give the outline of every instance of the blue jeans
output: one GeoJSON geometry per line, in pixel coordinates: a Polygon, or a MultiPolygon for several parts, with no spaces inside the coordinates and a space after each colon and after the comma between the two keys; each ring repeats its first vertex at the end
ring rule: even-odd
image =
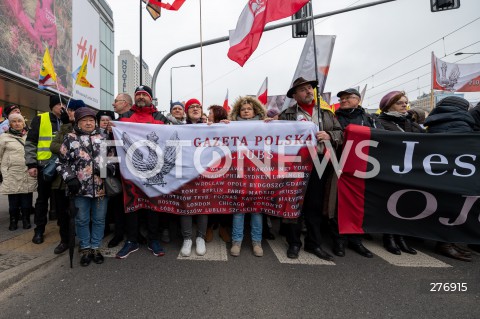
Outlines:
{"type": "MultiPolygon", "coordinates": [[[[233,218],[232,241],[234,242],[240,242],[243,240],[244,222],[244,218],[245,214],[238,213],[240,214],[233,214],[233,218]]],[[[262,214],[258,213],[251,213],[251,235],[252,241],[261,242],[262,238],[262,214]]]]}
{"type": "Polygon", "coordinates": [[[99,248],[104,235],[105,221],[108,200],[107,197],[101,197],[95,198],[76,196],[75,199],[75,207],[78,209],[75,217],[76,233],[79,240],[80,249],[84,249],[88,248],[97,249],[99,248]],[[92,222],[92,228],[90,234],[90,219],[92,222]]]}

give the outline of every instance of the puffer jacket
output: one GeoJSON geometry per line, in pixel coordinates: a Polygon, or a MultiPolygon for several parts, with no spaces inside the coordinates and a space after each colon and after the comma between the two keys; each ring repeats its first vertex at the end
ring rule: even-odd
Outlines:
{"type": "Polygon", "coordinates": [[[20,137],[21,136],[16,136],[7,132],[0,135],[0,167],[3,178],[3,182],[0,186],[0,194],[10,194],[31,193],[37,190],[37,179],[29,176],[27,167],[25,163],[25,152],[24,147],[26,136],[20,137]]]}
{"type": "MultiPolygon", "coordinates": [[[[52,142],[50,146],[50,151],[54,154],[58,156],[60,152],[61,145],[63,144],[64,139],[67,134],[73,131],[73,126],[72,122],[67,124],[62,124],[58,132],[52,141],[52,142]]],[[[61,177],[60,175],[57,175],[51,185],[52,189],[65,189],[66,187],[65,183],[61,177]]]]}
{"type": "Polygon", "coordinates": [[[424,124],[427,128],[427,133],[466,133],[474,131],[475,123],[474,118],[470,115],[466,109],[455,105],[441,105],[436,107],[435,107],[426,119],[424,124]]]}
{"type": "Polygon", "coordinates": [[[157,124],[170,124],[169,120],[159,112],[156,109],[153,105],[148,107],[140,107],[133,105],[129,111],[121,115],[118,120],[124,122],[144,123],[157,124]]]}
{"type": "Polygon", "coordinates": [[[104,179],[100,178],[100,171],[106,164],[109,171],[115,171],[112,164],[107,164],[107,158],[103,158],[100,154],[102,141],[105,141],[105,137],[96,129],[91,133],[87,133],[75,127],[73,132],[67,134],[63,143],[60,148],[58,163],[60,164],[57,169],[66,183],[77,177],[82,187],[75,196],[92,197],[101,197],[106,195],[104,184],[104,179]]]}

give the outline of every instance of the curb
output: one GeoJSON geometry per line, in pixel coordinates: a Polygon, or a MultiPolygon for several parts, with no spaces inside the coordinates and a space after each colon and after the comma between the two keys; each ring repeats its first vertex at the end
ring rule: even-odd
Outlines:
{"type": "Polygon", "coordinates": [[[4,291],[6,289],[20,281],[28,275],[46,264],[52,261],[58,257],[63,256],[63,254],[58,255],[52,254],[46,254],[48,255],[43,255],[15,267],[13,267],[1,273],[0,286],[0,290],[4,291]]]}

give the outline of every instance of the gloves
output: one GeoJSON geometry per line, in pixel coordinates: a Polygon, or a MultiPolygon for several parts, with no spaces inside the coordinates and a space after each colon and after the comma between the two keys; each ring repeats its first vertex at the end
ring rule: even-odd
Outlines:
{"type": "Polygon", "coordinates": [[[78,178],[74,178],[67,181],[66,182],[69,192],[72,195],[77,195],[81,188],[81,184],[78,178]]]}
{"type": "Polygon", "coordinates": [[[68,114],[66,110],[63,108],[62,108],[60,116],[60,119],[63,124],[68,124],[70,123],[70,119],[68,114]]]}

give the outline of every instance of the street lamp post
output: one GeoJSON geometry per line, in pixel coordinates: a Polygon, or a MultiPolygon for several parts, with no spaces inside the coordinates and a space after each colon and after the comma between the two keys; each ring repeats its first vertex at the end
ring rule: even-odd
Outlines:
{"type": "Polygon", "coordinates": [[[458,52],[454,54],[455,56],[467,54],[480,54],[480,52],[470,53],[460,52],[458,52]]]}
{"type": "Polygon", "coordinates": [[[172,107],[173,101],[173,87],[172,74],[172,70],[176,68],[193,67],[195,67],[195,65],[193,64],[190,65],[178,66],[171,67],[170,72],[170,86],[171,90],[170,103],[170,107],[172,107]]]}

